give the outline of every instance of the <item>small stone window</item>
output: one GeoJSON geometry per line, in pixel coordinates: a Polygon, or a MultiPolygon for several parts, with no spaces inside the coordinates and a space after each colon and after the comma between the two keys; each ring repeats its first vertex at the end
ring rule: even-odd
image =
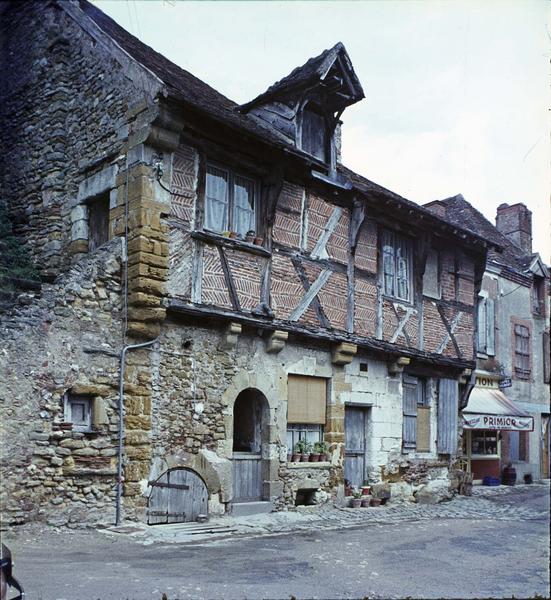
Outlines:
{"type": "Polygon", "coordinates": [[[78,395],[69,392],[65,394],[64,403],[64,422],[73,423],[73,431],[88,432],[92,431],[92,411],[93,397],[84,395],[78,395]]]}
{"type": "Polygon", "coordinates": [[[89,241],[89,251],[91,252],[101,246],[109,240],[109,193],[105,193],[91,200],[87,203],[88,209],[89,241]]]}

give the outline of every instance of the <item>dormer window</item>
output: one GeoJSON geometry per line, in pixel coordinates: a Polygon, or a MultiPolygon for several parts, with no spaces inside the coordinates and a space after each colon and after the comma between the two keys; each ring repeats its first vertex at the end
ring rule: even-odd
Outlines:
{"type": "Polygon", "coordinates": [[[309,103],[304,106],[302,113],[301,140],[301,149],[311,155],[326,163],[328,162],[329,152],[329,132],[326,120],[319,108],[314,103],[309,103]]]}

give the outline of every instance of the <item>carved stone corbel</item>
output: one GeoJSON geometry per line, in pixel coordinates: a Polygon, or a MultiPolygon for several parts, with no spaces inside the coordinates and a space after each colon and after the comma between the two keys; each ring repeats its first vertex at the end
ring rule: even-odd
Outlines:
{"type": "Polygon", "coordinates": [[[464,369],[458,378],[458,383],[461,384],[466,384],[470,382],[470,378],[472,371],[471,369],[464,369]]]}
{"type": "Polygon", "coordinates": [[[238,339],[239,335],[242,331],[242,326],[240,323],[232,322],[227,325],[227,326],[222,336],[222,340],[219,347],[222,350],[229,350],[234,348],[237,344],[238,339]]]}
{"type": "Polygon", "coordinates": [[[398,357],[395,361],[388,363],[387,367],[389,375],[394,375],[402,373],[404,369],[404,367],[410,364],[411,360],[409,357],[398,357]]]}
{"type": "Polygon", "coordinates": [[[284,348],[288,338],[288,332],[279,330],[274,330],[270,335],[266,342],[266,352],[275,354],[280,352],[284,348]]]}
{"type": "Polygon", "coordinates": [[[332,355],[332,363],[336,365],[343,365],[350,364],[357,352],[357,345],[352,343],[342,342],[333,348],[332,355]]]}

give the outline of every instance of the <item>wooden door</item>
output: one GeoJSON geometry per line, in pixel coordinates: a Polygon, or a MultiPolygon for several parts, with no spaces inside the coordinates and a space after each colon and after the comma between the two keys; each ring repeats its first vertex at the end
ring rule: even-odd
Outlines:
{"type": "Polygon", "coordinates": [[[154,482],[149,482],[152,488],[148,504],[148,525],[169,523],[194,522],[199,514],[207,515],[208,507],[208,491],[204,482],[196,472],[182,468],[170,470],[164,473],[154,482]]]}
{"type": "Polygon", "coordinates": [[[233,501],[237,502],[262,500],[261,454],[249,452],[234,452],[232,469],[233,471],[233,501]]]}
{"type": "Polygon", "coordinates": [[[360,487],[366,478],[366,469],[367,465],[366,454],[367,447],[366,440],[366,433],[368,408],[359,407],[345,406],[345,477],[354,487],[360,487]]]}

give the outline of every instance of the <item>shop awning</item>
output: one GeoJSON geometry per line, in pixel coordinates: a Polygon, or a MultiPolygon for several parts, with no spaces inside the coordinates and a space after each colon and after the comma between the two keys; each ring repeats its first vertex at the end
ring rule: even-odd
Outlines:
{"type": "Polygon", "coordinates": [[[511,430],[518,431],[534,431],[534,418],[505,396],[500,390],[475,387],[471,393],[467,407],[462,411],[463,425],[464,429],[511,430]]]}

